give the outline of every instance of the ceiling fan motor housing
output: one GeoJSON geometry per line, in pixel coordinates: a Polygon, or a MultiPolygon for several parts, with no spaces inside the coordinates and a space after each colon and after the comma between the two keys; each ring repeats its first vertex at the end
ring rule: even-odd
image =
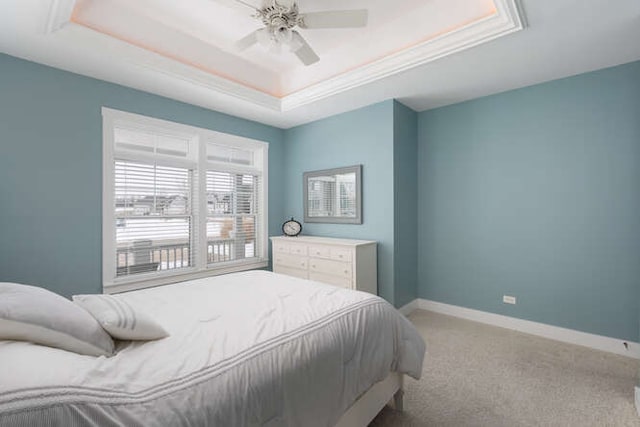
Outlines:
{"type": "Polygon", "coordinates": [[[295,3],[289,7],[281,5],[275,2],[273,4],[264,8],[259,11],[259,18],[261,18],[264,24],[274,33],[281,32],[288,32],[298,24],[300,18],[297,4],[295,3]]]}

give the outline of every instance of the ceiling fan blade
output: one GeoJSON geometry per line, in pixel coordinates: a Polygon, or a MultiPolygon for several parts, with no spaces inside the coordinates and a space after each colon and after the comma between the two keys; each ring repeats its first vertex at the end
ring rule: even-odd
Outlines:
{"type": "Polygon", "coordinates": [[[266,29],[259,29],[249,34],[235,43],[235,46],[238,51],[243,51],[247,49],[255,44],[259,42],[259,34],[266,29]]]}
{"type": "Polygon", "coordinates": [[[280,5],[285,7],[290,8],[294,5],[295,1],[296,0],[276,0],[276,3],[280,5]]]}
{"type": "Polygon", "coordinates": [[[303,14],[299,26],[302,28],[314,29],[327,28],[346,28],[363,27],[367,25],[368,19],[368,10],[364,9],[360,9],[358,10],[326,11],[324,12],[315,12],[303,14]]]}
{"type": "Polygon", "coordinates": [[[293,42],[298,47],[293,51],[299,59],[307,66],[315,63],[321,60],[315,52],[301,35],[297,31],[293,31],[292,36],[293,42]]]}

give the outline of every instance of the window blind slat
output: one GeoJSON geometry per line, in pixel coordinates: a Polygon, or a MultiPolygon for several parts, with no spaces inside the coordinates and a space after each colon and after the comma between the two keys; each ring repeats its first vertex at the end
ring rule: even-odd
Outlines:
{"type": "Polygon", "coordinates": [[[259,252],[257,228],[260,210],[258,202],[257,193],[260,178],[256,175],[252,175],[209,170],[206,172],[207,194],[207,222],[208,264],[246,259],[256,257],[259,252]]]}
{"type": "Polygon", "coordinates": [[[116,263],[116,276],[123,276],[192,267],[195,255],[195,249],[192,244],[193,219],[191,206],[192,182],[193,171],[185,168],[178,168],[133,162],[115,160],[115,167],[116,263]]]}

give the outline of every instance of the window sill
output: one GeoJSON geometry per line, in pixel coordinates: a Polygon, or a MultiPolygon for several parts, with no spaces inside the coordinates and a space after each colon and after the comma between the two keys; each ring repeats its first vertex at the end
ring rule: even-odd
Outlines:
{"type": "Polygon", "coordinates": [[[146,278],[139,280],[132,280],[128,278],[125,280],[118,280],[112,283],[104,283],[103,288],[103,294],[113,294],[176,283],[208,277],[237,272],[268,267],[268,260],[262,260],[250,263],[232,263],[216,268],[177,274],[172,274],[160,277],[146,278]]]}

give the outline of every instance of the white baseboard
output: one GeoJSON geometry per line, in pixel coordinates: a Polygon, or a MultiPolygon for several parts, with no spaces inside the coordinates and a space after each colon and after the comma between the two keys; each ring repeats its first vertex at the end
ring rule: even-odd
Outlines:
{"type": "Polygon", "coordinates": [[[636,386],[635,389],[635,404],[639,417],[640,415],[640,387],[636,386]]]}
{"type": "Polygon", "coordinates": [[[415,310],[419,308],[419,299],[415,299],[402,307],[398,308],[398,311],[402,314],[406,316],[408,315],[415,310]]]}
{"type": "Polygon", "coordinates": [[[558,341],[587,347],[633,358],[640,359],[640,343],[587,333],[536,322],[481,311],[437,302],[423,299],[416,299],[398,310],[406,315],[417,308],[457,317],[482,323],[526,333],[558,341]]]}

